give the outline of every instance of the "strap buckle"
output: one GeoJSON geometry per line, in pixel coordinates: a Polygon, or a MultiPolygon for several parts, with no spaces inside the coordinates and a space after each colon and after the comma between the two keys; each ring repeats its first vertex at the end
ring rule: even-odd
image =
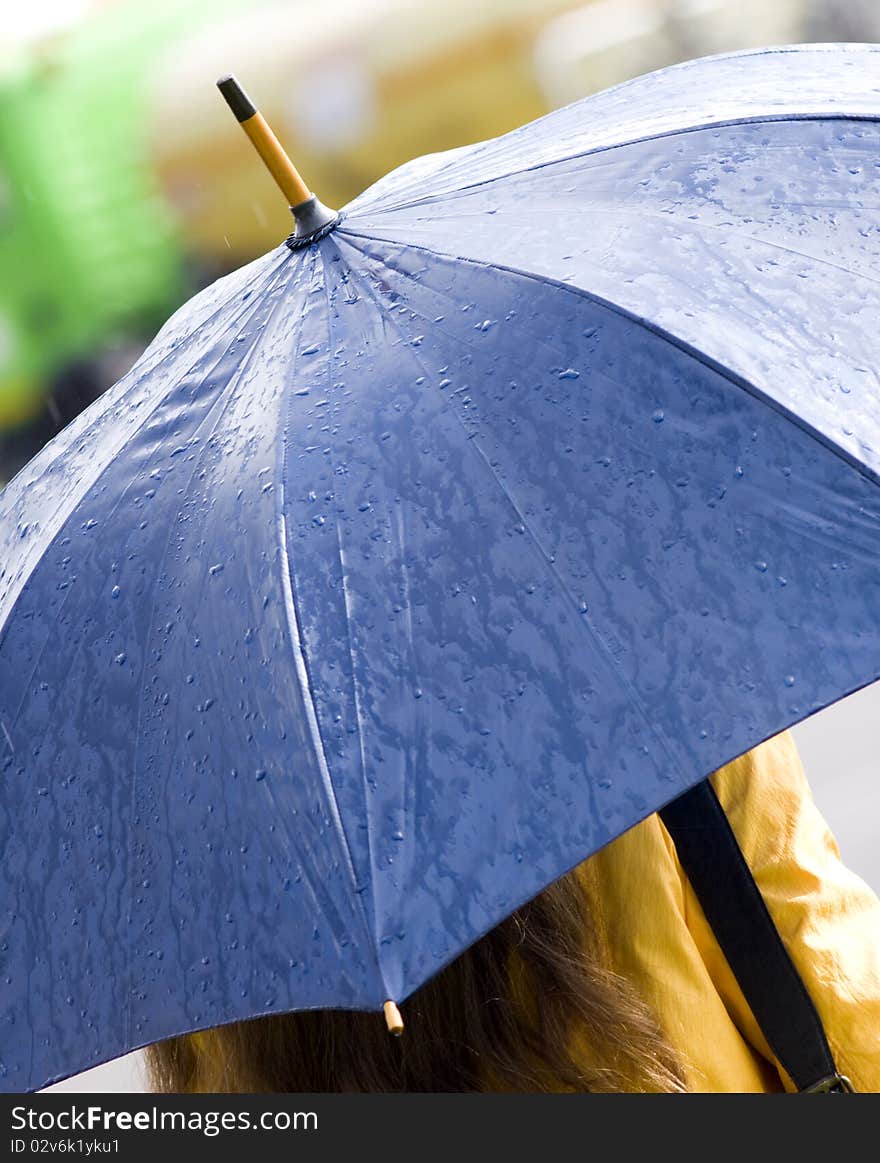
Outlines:
{"type": "Polygon", "coordinates": [[[855,1093],[854,1087],[849,1079],[845,1076],[838,1073],[834,1073],[807,1088],[800,1093],[855,1093]]]}

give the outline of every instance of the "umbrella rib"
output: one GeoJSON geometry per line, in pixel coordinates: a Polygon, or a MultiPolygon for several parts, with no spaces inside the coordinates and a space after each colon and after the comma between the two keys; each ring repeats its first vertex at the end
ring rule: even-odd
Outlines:
{"type": "MultiPolygon", "coordinates": [[[[206,414],[196,428],[194,435],[200,432],[216,407],[217,411],[210,429],[209,438],[217,429],[222,418],[234,397],[229,388],[240,380],[242,374],[252,359],[262,335],[266,320],[256,334],[245,358],[239,363],[233,376],[219,393],[214,405],[206,414]]],[[[143,681],[146,672],[149,653],[145,648],[139,683],[138,712],[134,740],[130,790],[131,811],[135,813],[135,794],[138,766],[137,762],[140,745],[144,702],[143,681]]],[[[133,960],[131,950],[134,885],[135,876],[129,875],[128,932],[129,953],[128,957],[129,975],[128,1002],[126,1010],[126,1043],[130,1040],[132,1011],[131,1001],[133,994],[133,960]]],[[[194,463],[182,495],[184,503],[190,487],[198,469],[207,444],[204,444],[194,463]]],[[[173,523],[169,528],[162,553],[159,559],[156,577],[158,583],[174,530],[173,523]]],[[[150,634],[158,591],[158,585],[154,585],[146,634],[150,634]]],[[[130,872],[133,859],[133,833],[130,829],[127,864],[130,872]]],[[[283,265],[276,273],[270,288],[277,286],[284,272],[283,265]]],[[[249,323],[258,312],[259,306],[263,299],[259,299],[248,316],[249,323]]],[[[113,509],[121,502],[125,489],[113,509]]]]}
{"type": "Polygon", "coordinates": [[[356,221],[358,217],[393,213],[399,210],[448,201],[509,178],[520,178],[544,169],[615,150],[705,130],[727,128],[738,125],[758,125],[782,122],[843,120],[880,123],[880,114],[860,114],[828,111],[824,113],[805,113],[767,114],[710,121],[663,131],[648,133],[612,143],[578,150],[573,153],[516,169],[506,171],[466,185],[455,187],[444,192],[424,194],[398,203],[384,204],[380,203],[356,205],[357,200],[351,203],[351,209],[345,208],[347,221],[356,221]]]}
{"type": "MultiPolygon", "coordinates": [[[[665,739],[656,729],[637,691],[619,666],[607,646],[593,626],[590,617],[583,617],[578,620],[605,660],[610,674],[615,678],[629,698],[632,706],[643,720],[649,733],[656,741],[670,762],[671,769],[677,773],[681,788],[686,788],[691,779],[681,771],[677,760],[665,739]]],[[[526,529],[546,568],[569,603],[576,609],[581,609],[578,599],[571,592],[544,547],[527,517],[522,511],[509,490],[498,476],[476,439],[472,437],[449,399],[444,404],[444,411],[452,414],[468,438],[465,445],[472,448],[504,497],[526,529]]],[[[392,325],[397,331],[403,342],[406,338],[398,322],[387,312],[392,325]]],[[[373,287],[365,283],[367,291],[377,306],[382,307],[373,287]]],[[[429,371],[415,352],[414,358],[422,370],[429,371]]],[[[351,272],[364,284],[364,276],[359,272],[351,272]]]]}
{"type": "MultiPolygon", "coordinates": [[[[802,113],[758,114],[682,127],[664,132],[649,133],[605,145],[585,148],[565,157],[551,159],[541,165],[551,165],[606,150],[703,128],[718,128],[733,124],[779,120],[816,120],[833,119],[876,120],[878,116],[827,111],[823,113],[802,113]]],[[[408,185],[411,190],[437,178],[438,172],[454,173],[459,167],[472,168],[475,160],[483,161],[492,148],[503,141],[509,146],[515,138],[516,147],[522,146],[521,135],[547,118],[554,118],[590,101],[590,97],[583,97],[511,131],[506,134],[440,153],[440,159],[451,154],[461,155],[452,163],[433,168],[428,174],[413,175],[408,185]]],[[[717,54],[702,59],[701,64],[739,58],[753,58],[777,55],[818,55],[831,49],[836,53],[869,57],[878,52],[877,45],[854,43],[845,45],[798,44],[789,46],[774,46],[717,54]]],[[[367,200],[372,187],[361,193],[344,208],[347,213],[360,213],[362,198],[364,208],[383,211],[399,208],[398,204],[383,205],[382,195],[371,203],[367,200]]],[[[643,88],[644,75],[625,81],[593,97],[643,88]]],[[[657,71],[664,74],[688,70],[695,62],[687,61],[657,71]]],[[[485,180],[490,181],[531,171],[533,167],[511,171],[485,180]]],[[[377,185],[388,181],[386,176],[377,185]]],[[[393,192],[383,197],[393,197],[393,192]]],[[[404,202],[399,205],[416,204],[404,202]]]]}
{"type": "MultiPolygon", "coordinates": [[[[135,439],[167,399],[164,393],[133,428],[120,445],[115,449],[107,463],[90,482],[69,508],[52,537],[53,542],[63,526],[130,442],[135,439]]],[[[169,359],[180,354],[180,350],[172,345],[164,350],[145,368],[141,368],[140,361],[115,385],[99,398],[102,405],[101,416],[116,402],[116,388],[134,378],[140,379],[147,373],[151,374],[169,359]]],[[[63,431],[73,437],[80,435],[80,430],[86,427],[88,408],[63,431]]],[[[48,523],[52,527],[69,499],[69,492],[65,490],[48,523]]],[[[224,298],[223,302],[200,323],[197,334],[228,305],[229,298],[224,298]]],[[[42,557],[35,561],[31,570],[21,583],[15,598],[9,604],[10,613],[42,557]]],[[[265,272],[261,271],[241,286],[246,287],[256,282],[265,272]]],[[[57,459],[60,452],[44,465],[41,460],[40,467],[42,473],[57,459]]],[[[236,316],[237,322],[256,304],[251,304],[236,316]]],[[[0,625],[0,646],[6,631],[6,622],[0,625]]],[[[197,358],[184,374],[189,375],[198,362],[197,358]]],[[[239,293],[242,288],[238,286],[235,293],[239,293]]],[[[46,449],[53,449],[51,443],[46,449]]],[[[96,421],[90,417],[91,424],[96,421]]]]}
{"type": "Polygon", "coordinates": [[[350,229],[347,222],[337,233],[395,247],[405,251],[419,251],[446,262],[470,264],[486,271],[501,272],[543,284],[588,300],[626,319],[675,347],[746,392],[790,421],[874,485],[880,485],[880,474],[854,456],[808,422],[740,374],[700,350],[662,326],[594,292],[542,274],[500,263],[491,263],[438,250],[419,244],[375,236],[350,229]]]}
{"type": "MultiPolygon", "coordinates": [[[[289,637],[294,656],[294,664],[315,756],[335,832],[359,906],[357,911],[364,925],[369,947],[375,959],[379,977],[384,981],[374,934],[370,927],[362,897],[353,858],[331,776],[313,694],[308,664],[300,630],[299,616],[287,548],[288,542],[285,510],[285,470],[287,447],[287,420],[279,449],[278,487],[276,491],[276,523],[285,614],[289,637]]],[[[297,361],[296,356],[291,365],[289,383],[294,383],[297,361]]],[[[305,312],[300,319],[299,338],[304,328],[305,317],[305,312]]],[[[314,279],[318,253],[316,248],[312,274],[314,279]]]]}
{"type": "MultiPolygon", "coordinates": [[[[117,458],[131,441],[139,434],[166,400],[167,396],[163,395],[125,442],[114,452],[112,457],[91,483],[86,491],[71,508],[53,537],[51,544],[62,531],[65,525],[104,475],[117,462],[117,458]]],[[[49,643],[47,638],[36,658],[27,682],[23,687],[24,693],[11,723],[15,725],[27,696],[27,690],[41,662],[49,643]]],[[[134,478],[131,478],[114,502],[105,519],[110,521],[125,498],[134,478]]],[[[246,315],[249,320],[255,313],[258,303],[252,303],[250,307],[236,316],[236,324],[246,315]]],[[[56,615],[56,621],[61,617],[66,603],[73,591],[72,585],[60,603],[56,615]]],[[[94,541],[85,560],[89,560],[97,545],[97,541],[94,541]]],[[[6,630],[5,626],[0,629],[0,647],[6,630]]],[[[185,374],[189,375],[198,362],[198,360],[187,369],[185,374]]],[[[35,563],[34,570],[43,559],[42,555],[35,563]]],[[[57,506],[56,513],[60,510],[61,506],[57,506]]]]}
{"type": "MultiPolygon", "coordinates": [[[[364,811],[367,823],[366,838],[371,896],[373,907],[373,923],[371,927],[361,893],[357,892],[368,933],[373,944],[378,970],[385,982],[379,952],[376,922],[376,908],[372,829],[370,825],[369,807],[361,700],[358,684],[349,590],[346,582],[344,552],[342,545],[338,511],[335,516],[336,538],[350,660],[352,668],[352,686],[357,724],[364,811]]],[[[322,269],[327,311],[328,348],[327,367],[328,383],[332,381],[331,373],[333,356],[332,311],[327,265],[322,253],[322,269]]],[[[358,885],[352,857],[349,852],[353,882],[356,889],[358,885]]]]}
{"type": "MultiPolygon", "coordinates": [[[[698,235],[704,230],[712,231],[753,242],[759,246],[765,246],[845,274],[851,278],[865,281],[876,286],[880,286],[880,279],[875,278],[866,273],[852,270],[817,255],[813,255],[749,233],[735,231],[720,225],[709,223],[691,223],[677,214],[662,215],[650,210],[632,209],[628,210],[611,203],[596,203],[596,206],[611,216],[624,216],[640,218],[650,218],[658,221],[673,222],[680,228],[698,235]]],[[[592,213],[592,207],[574,207],[571,212],[576,213],[592,213]]]]}

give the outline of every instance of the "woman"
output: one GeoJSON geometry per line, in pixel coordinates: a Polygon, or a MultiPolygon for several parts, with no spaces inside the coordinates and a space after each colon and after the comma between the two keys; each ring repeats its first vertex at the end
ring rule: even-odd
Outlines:
{"type": "MultiPolygon", "coordinates": [[[[174,1092],[491,1091],[659,1091],[768,1092],[794,1089],[765,1042],[682,871],[669,835],[655,814],[574,869],[489,933],[404,1003],[407,1031],[401,1039],[389,1038],[382,1015],[327,1010],[251,1020],[161,1043],[147,1050],[154,1088],[174,1092]]],[[[836,843],[813,802],[791,734],[785,731],[713,773],[712,783],[788,950],[821,1016],[838,1069],[861,1091],[880,1091],[880,900],[841,861],[836,843]]]]}

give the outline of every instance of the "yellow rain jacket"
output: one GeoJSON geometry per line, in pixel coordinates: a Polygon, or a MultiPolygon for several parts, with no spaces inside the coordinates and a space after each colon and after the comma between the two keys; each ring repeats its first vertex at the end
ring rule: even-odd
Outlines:
{"type": "MultiPolygon", "coordinates": [[[[814,802],[791,734],[785,731],[713,773],[711,780],[770,912],[823,1021],[836,1064],[858,1091],[880,1091],[880,902],[868,886],[842,863],[837,845],[814,802]]],[[[731,973],[679,863],[670,836],[657,816],[653,814],[578,867],[589,891],[594,916],[605,936],[613,969],[629,980],[655,1011],[666,1034],[685,1060],[690,1090],[708,1092],[762,1092],[794,1089],[769,1049],[731,973]]]]}

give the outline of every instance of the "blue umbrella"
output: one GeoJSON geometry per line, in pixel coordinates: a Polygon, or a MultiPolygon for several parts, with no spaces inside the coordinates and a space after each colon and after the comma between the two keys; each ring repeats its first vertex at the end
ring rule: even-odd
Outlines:
{"type": "Polygon", "coordinates": [[[381,180],[336,217],[315,202],[300,236],[200,293],[168,322],[134,369],[41,452],[0,495],[0,766],[3,776],[0,1068],[5,1089],[33,1088],[162,1037],[256,1015],[316,1007],[375,1009],[401,1001],[499,920],[575,864],[738,754],[880,676],[880,313],[878,309],[880,48],[812,45],[707,59],[652,74],[568,107],[496,140],[414,161],[381,180]]]}

